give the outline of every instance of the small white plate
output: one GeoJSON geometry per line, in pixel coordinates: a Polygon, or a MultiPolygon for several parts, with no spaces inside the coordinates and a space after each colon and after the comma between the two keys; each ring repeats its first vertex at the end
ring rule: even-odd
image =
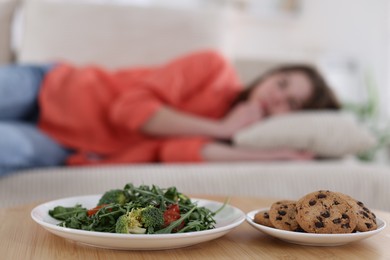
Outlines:
{"type": "MultiPolygon", "coordinates": [[[[177,248],[184,247],[204,242],[221,237],[242,223],[245,219],[245,214],[240,210],[232,206],[228,205],[213,218],[216,220],[215,228],[209,230],[176,234],[121,234],[98,232],[80,230],[56,226],[60,221],[53,218],[48,214],[49,210],[57,206],[71,207],[77,204],[81,204],[85,208],[94,208],[102,195],[92,195],[87,196],[66,198],[52,201],[42,204],[34,208],[31,213],[32,219],[50,232],[58,236],[93,246],[105,248],[125,250],[156,250],[177,248]]],[[[203,206],[213,211],[221,207],[223,203],[209,200],[197,199],[190,199],[198,204],[198,206],[203,206]]]]}
{"type": "Polygon", "coordinates": [[[377,217],[377,222],[378,228],[375,230],[364,232],[360,232],[345,234],[321,234],[305,233],[289,231],[282,230],[265,226],[254,222],[254,217],[257,212],[262,211],[268,210],[268,208],[264,208],[249,212],[246,216],[246,221],[255,228],[267,234],[287,242],[301,245],[318,246],[337,246],[361,240],[367,238],[380,232],[386,227],[386,222],[377,217]]]}

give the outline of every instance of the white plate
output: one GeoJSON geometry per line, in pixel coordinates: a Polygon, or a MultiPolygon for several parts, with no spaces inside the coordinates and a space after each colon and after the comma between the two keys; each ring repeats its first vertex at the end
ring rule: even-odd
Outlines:
{"type": "MultiPolygon", "coordinates": [[[[74,197],[51,201],[40,205],[34,208],[31,213],[31,218],[40,225],[52,233],[65,238],[93,246],[105,248],[128,250],[153,250],[168,249],[184,247],[215,239],[224,235],[242,223],[245,219],[245,214],[240,210],[232,206],[228,205],[214,217],[216,224],[214,229],[202,231],[176,234],[121,234],[98,232],[80,230],[61,227],[56,225],[61,222],[53,218],[48,214],[48,211],[58,205],[69,207],[79,204],[87,208],[94,208],[102,195],[91,195],[89,196],[74,197]]],[[[213,211],[221,207],[223,203],[208,200],[198,199],[190,199],[198,204],[198,206],[203,206],[213,211]]]]}
{"type": "Polygon", "coordinates": [[[254,217],[257,212],[267,210],[269,209],[267,208],[255,210],[247,213],[246,218],[247,222],[255,228],[267,234],[287,242],[301,245],[318,246],[337,246],[361,240],[367,238],[380,232],[386,227],[386,223],[378,217],[377,222],[378,228],[372,231],[351,233],[347,234],[321,234],[305,233],[289,231],[282,230],[265,226],[254,222],[254,217]]]}

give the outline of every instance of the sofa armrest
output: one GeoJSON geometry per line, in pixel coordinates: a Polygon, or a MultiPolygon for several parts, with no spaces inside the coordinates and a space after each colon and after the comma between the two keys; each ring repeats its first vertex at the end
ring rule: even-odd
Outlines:
{"type": "Polygon", "coordinates": [[[13,56],[11,45],[12,41],[12,25],[13,19],[19,0],[0,0],[0,65],[6,64],[12,62],[13,56]]]}

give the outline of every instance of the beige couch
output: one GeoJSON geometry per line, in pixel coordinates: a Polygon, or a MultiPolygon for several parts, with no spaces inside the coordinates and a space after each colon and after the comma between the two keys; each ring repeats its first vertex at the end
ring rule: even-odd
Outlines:
{"type": "MultiPolygon", "coordinates": [[[[16,45],[17,62],[43,62],[55,59],[66,59],[79,64],[96,63],[113,68],[123,66],[157,64],[186,52],[202,48],[217,48],[233,59],[236,63],[244,81],[249,81],[253,75],[273,62],[254,61],[248,62],[234,59],[234,38],[230,25],[234,16],[227,10],[208,9],[204,10],[175,10],[171,8],[159,7],[148,8],[115,1],[111,4],[106,1],[97,1],[96,5],[89,1],[45,0],[28,0],[22,4],[24,18],[15,24],[22,26],[21,40],[16,45]]],[[[125,183],[130,182],[137,184],[156,184],[163,187],[174,185],[184,192],[191,194],[207,193],[227,196],[236,195],[295,199],[306,193],[319,189],[337,190],[346,193],[363,201],[370,207],[379,209],[390,210],[390,204],[387,200],[390,196],[390,168],[386,166],[364,164],[351,160],[338,160],[303,162],[247,163],[164,165],[158,164],[71,168],[64,167],[41,169],[18,172],[0,179],[0,207],[86,194],[100,193],[109,189],[123,187],[125,183]]],[[[0,45],[1,51],[0,62],[9,63],[11,55],[9,37],[10,19],[13,15],[15,0],[0,0],[0,45]]]]}
{"type": "Polygon", "coordinates": [[[182,165],[138,165],[102,167],[68,168],[57,168],[34,170],[13,174],[0,180],[0,206],[9,206],[36,201],[42,201],[74,196],[92,194],[98,194],[113,188],[121,188],[128,182],[132,182],[137,185],[142,184],[154,184],[166,187],[174,185],[180,190],[189,194],[213,194],[227,196],[239,195],[244,196],[260,196],[274,198],[296,199],[309,192],[319,189],[326,189],[340,191],[359,199],[371,207],[377,209],[390,210],[389,200],[390,196],[390,172],[388,167],[363,164],[346,161],[340,162],[330,161],[328,162],[317,162],[249,163],[182,165]]]}

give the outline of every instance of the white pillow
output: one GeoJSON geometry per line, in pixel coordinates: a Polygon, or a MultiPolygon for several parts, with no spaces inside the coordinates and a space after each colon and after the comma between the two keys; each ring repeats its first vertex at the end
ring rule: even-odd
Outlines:
{"type": "Polygon", "coordinates": [[[307,150],[313,152],[317,155],[323,157],[340,157],[350,154],[357,154],[373,147],[376,143],[376,139],[361,125],[351,118],[347,117],[339,112],[327,111],[307,111],[275,116],[245,128],[235,135],[233,141],[235,145],[243,147],[268,149],[285,148],[307,150]]]}

